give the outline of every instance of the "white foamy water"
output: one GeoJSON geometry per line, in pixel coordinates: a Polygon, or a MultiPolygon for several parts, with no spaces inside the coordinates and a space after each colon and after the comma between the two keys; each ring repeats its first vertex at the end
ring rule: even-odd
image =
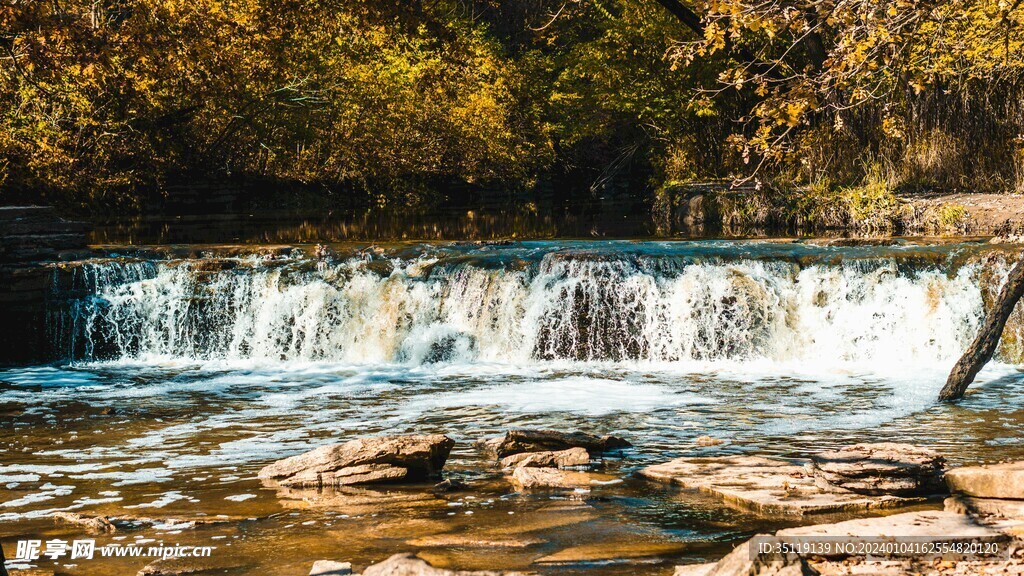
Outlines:
{"type": "Polygon", "coordinates": [[[489,362],[520,364],[544,360],[677,362],[717,360],[816,362],[820,364],[865,363],[877,369],[914,364],[925,366],[955,358],[976,330],[983,311],[976,266],[963,266],[954,271],[924,266],[909,270],[893,257],[798,265],[788,261],[701,258],[687,255],[562,250],[514,263],[464,253],[446,260],[431,256],[372,260],[361,256],[331,262],[234,260],[135,263],[100,263],[84,268],[96,292],[70,315],[77,355],[86,359],[166,361],[185,360],[211,361],[385,363],[489,362]]]}

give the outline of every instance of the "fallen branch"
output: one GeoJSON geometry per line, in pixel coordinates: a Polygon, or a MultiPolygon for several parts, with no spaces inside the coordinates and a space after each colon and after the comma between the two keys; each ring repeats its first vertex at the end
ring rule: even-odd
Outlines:
{"type": "Polygon", "coordinates": [[[976,338],[955,365],[939,395],[939,400],[947,402],[961,399],[981,368],[992,358],[1006,323],[1016,304],[1024,294],[1024,258],[1022,258],[1009,273],[1007,280],[988,313],[976,338]]]}

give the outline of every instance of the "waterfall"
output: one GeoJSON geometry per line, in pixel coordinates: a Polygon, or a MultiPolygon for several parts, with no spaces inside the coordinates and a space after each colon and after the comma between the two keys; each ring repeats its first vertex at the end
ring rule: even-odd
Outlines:
{"type": "Polygon", "coordinates": [[[477,361],[523,363],[551,360],[674,363],[693,361],[799,361],[832,364],[865,363],[875,366],[952,363],[979,326],[983,308],[977,263],[950,268],[939,265],[910,265],[895,257],[821,260],[809,263],[783,259],[637,255],[587,250],[560,250],[528,258],[476,259],[460,255],[367,256],[362,254],[336,259],[239,257],[125,262],[111,259],[81,265],[91,293],[69,309],[64,325],[72,332],[73,356],[78,360],[192,359],[196,360],[319,361],[362,363],[398,362],[418,364],[477,361]]]}

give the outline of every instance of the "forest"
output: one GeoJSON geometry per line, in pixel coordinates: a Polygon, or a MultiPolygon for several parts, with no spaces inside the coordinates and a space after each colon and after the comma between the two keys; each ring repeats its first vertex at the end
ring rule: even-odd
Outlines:
{"type": "Polygon", "coordinates": [[[195,182],[267,182],[282,202],[296,190],[326,205],[389,207],[436,206],[452,201],[452,189],[534,210],[539,197],[569,208],[616,197],[653,203],[679,185],[715,179],[753,187],[808,218],[868,219],[891,206],[893,192],[1024,192],[1024,7],[1021,0],[417,0],[401,2],[358,0],[8,0],[0,8],[0,202],[51,204],[82,214],[139,211],[177,184],[195,182]]]}

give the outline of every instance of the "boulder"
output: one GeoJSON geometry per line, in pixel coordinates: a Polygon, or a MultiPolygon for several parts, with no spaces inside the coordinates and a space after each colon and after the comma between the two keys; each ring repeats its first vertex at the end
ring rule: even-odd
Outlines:
{"type": "Polygon", "coordinates": [[[391,436],[359,439],[339,444],[323,446],[303,454],[278,461],[263,468],[259,473],[259,478],[273,480],[283,486],[296,487],[329,487],[398,481],[422,481],[438,476],[454,444],[446,435],[391,436]]]}
{"type": "Polygon", "coordinates": [[[513,572],[479,571],[455,571],[433,567],[429,563],[413,554],[396,554],[384,561],[370,566],[363,572],[363,576],[525,576],[531,573],[513,572]]]}
{"type": "Polygon", "coordinates": [[[950,491],[954,493],[979,498],[1016,499],[1024,499],[1024,461],[997,464],[956,468],[947,472],[945,476],[946,483],[950,491]]]}
{"type": "Polygon", "coordinates": [[[480,443],[484,448],[494,452],[500,460],[514,454],[526,452],[538,452],[561,451],[577,447],[582,448],[595,455],[614,450],[631,447],[630,443],[624,439],[613,436],[598,436],[581,432],[566,433],[550,430],[510,430],[503,437],[485,440],[480,443]]]}
{"type": "Polygon", "coordinates": [[[586,466],[590,464],[590,456],[586,449],[579,447],[554,452],[550,451],[540,452],[523,452],[511,455],[501,459],[501,467],[506,468],[531,467],[566,468],[577,466],[586,466]]]}
{"type": "Polygon", "coordinates": [[[672,484],[713,495],[732,505],[768,516],[783,515],[801,515],[817,513],[847,513],[890,508],[923,502],[924,498],[861,495],[831,487],[818,485],[802,464],[786,460],[749,456],[724,456],[720,457],[684,457],[642,469],[637,474],[645,479],[672,484]]]}
{"type": "Polygon", "coordinates": [[[923,496],[945,492],[942,482],[943,457],[933,451],[907,444],[891,443],[854,444],[837,450],[824,452],[812,457],[810,468],[814,476],[832,486],[859,494],[874,495],[923,496]]]}
{"type": "Polygon", "coordinates": [[[352,570],[351,563],[345,562],[339,562],[328,560],[319,560],[314,563],[308,576],[347,576],[353,574],[352,570]]]}

